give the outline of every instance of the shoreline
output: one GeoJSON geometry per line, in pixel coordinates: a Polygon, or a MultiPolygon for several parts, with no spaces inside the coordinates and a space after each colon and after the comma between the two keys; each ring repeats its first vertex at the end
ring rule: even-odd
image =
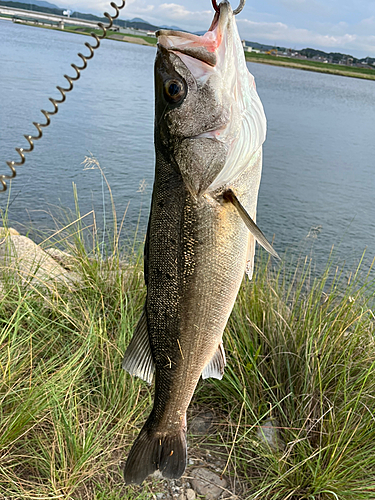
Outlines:
{"type": "MultiPolygon", "coordinates": [[[[333,65],[331,64],[327,67],[317,65],[315,61],[304,60],[300,62],[296,60],[288,60],[284,57],[261,55],[256,55],[252,56],[246,52],[245,57],[247,62],[279,66],[288,68],[315,72],[366,80],[375,80],[375,70],[356,68],[349,66],[340,67],[340,65],[333,65]]],[[[152,47],[156,47],[156,40],[146,35],[137,35],[108,31],[106,38],[112,40],[128,43],[132,43],[152,47]]],[[[102,32],[99,27],[96,29],[80,29],[79,25],[76,29],[69,28],[67,29],[60,29],[56,27],[30,24],[25,22],[20,24],[34,27],[54,30],[82,35],[90,36],[90,32],[102,32]]],[[[12,21],[11,16],[0,15],[0,19],[12,21]]]]}
{"type": "Polygon", "coordinates": [[[331,67],[327,68],[315,66],[311,63],[290,61],[280,60],[277,59],[277,56],[269,56],[275,59],[267,59],[260,57],[251,57],[245,54],[246,61],[248,62],[272,65],[285,67],[307,71],[317,72],[322,73],[334,75],[370,80],[375,80],[375,70],[374,74],[368,73],[360,73],[365,70],[351,71],[351,66],[345,66],[343,70],[339,65],[337,69],[331,67]]]}

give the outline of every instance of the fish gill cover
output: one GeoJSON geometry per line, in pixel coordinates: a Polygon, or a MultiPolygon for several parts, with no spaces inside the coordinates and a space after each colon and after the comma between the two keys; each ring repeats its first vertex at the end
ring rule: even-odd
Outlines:
{"type": "Polygon", "coordinates": [[[157,32],[159,44],[169,50],[173,50],[184,63],[194,76],[202,85],[210,79],[212,87],[216,89],[218,103],[222,108],[223,112],[228,114],[226,127],[200,134],[200,137],[206,137],[218,140],[225,144],[228,150],[225,166],[209,187],[209,191],[214,191],[222,186],[233,182],[248,165],[252,157],[259,149],[265,140],[266,134],[266,119],[261,101],[257,93],[254,77],[248,70],[241,41],[233,13],[229,3],[226,0],[220,3],[220,14],[216,13],[210,28],[203,36],[171,30],[161,30],[157,32]]]}

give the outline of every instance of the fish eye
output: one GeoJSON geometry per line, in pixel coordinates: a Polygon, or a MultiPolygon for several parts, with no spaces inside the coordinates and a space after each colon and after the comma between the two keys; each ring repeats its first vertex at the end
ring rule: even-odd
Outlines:
{"type": "Polygon", "coordinates": [[[185,84],[181,81],[176,79],[172,79],[166,81],[164,85],[164,91],[166,99],[171,103],[177,103],[181,101],[181,100],[185,98],[186,94],[185,84]]]}

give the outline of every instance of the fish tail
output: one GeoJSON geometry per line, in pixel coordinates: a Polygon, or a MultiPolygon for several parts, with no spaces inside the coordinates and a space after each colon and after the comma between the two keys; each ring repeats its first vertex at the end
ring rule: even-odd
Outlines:
{"type": "Polygon", "coordinates": [[[153,419],[151,414],[133,445],[129,454],[124,470],[124,477],[126,484],[134,483],[141,484],[146,477],[158,470],[162,473],[163,477],[170,479],[177,479],[181,477],[185,470],[187,462],[187,455],[186,432],[184,426],[172,433],[161,432],[155,429],[155,425],[153,425],[153,419]]]}

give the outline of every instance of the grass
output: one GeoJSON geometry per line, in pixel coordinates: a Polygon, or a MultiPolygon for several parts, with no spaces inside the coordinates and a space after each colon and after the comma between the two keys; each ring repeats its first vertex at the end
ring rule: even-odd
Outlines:
{"type": "MultiPolygon", "coordinates": [[[[148,43],[152,45],[156,45],[157,41],[155,37],[135,35],[108,30],[105,38],[112,38],[116,40],[121,40],[123,36],[138,39],[142,39],[148,43]]],[[[95,33],[98,35],[102,35],[102,30],[98,29],[88,28],[80,26],[71,26],[65,25],[64,31],[68,31],[73,33],[90,35],[91,33],[95,33]]]]}
{"type": "MultiPolygon", "coordinates": [[[[240,292],[226,332],[226,343],[229,360],[224,381],[212,383],[220,395],[215,402],[216,406],[227,406],[228,419],[236,429],[235,441],[229,466],[232,472],[244,477],[247,485],[246,498],[267,500],[286,499],[375,499],[375,359],[373,299],[374,286],[368,275],[362,276],[360,269],[348,278],[330,263],[322,277],[312,279],[309,264],[285,265],[275,272],[267,268],[266,262],[260,261],[252,283],[244,283],[240,292]],[[256,437],[266,419],[270,419],[280,444],[276,450],[256,437]]],[[[202,389],[200,396],[205,402],[212,392],[202,389]]],[[[230,434],[224,435],[223,442],[230,441],[230,434]]]]}
{"type": "MultiPolygon", "coordinates": [[[[322,276],[314,278],[310,262],[287,259],[277,269],[261,253],[252,282],[244,281],[225,333],[225,344],[228,360],[224,380],[201,382],[193,401],[193,408],[216,408],[216,432],[202,439],[199,446],[211,449],[226,463],[225,474],[238,480],[242,486],[241,499],[284,500],[375,499],[375,357],[373,301],[375,289],[369,271],[363,275],[360,267],[349,277],[330,262],[322,276]],[[278,446],[272,448],[257,434],[266,420],[278,434],[278,446]]],[[[74,223],[66,224],[42,245],[66,249],[73,257],[69,263],[77,278],[75,285],[60,284],[48,289],[42,284],[21,284],[14,271],[2,270],[4,287],[0,313],[0,498],[34,500],[50,499],[93,500],[145,499],[163,491],[163,483],[156,480],[145,482],[142,488],[123,486],[121,467],[133,440],[150,409],[153,394],[146,384],[127,375],[121,368],[122,357],[142,308],[145,295],[142,265],[142,250],[130,236],[120,247],[120,229],[124,223],[117,221],[112,199],[114,232],[107,234],[105,252],[94,217],[91,224],[77,212],[74,223]]],[[[189,454],[195,452],[191,438],[189,454]]]]}
{"type": "MultiPolygon", "coordinates": [[[[129,34],[125,33],[126,37],[137,38],[141,38],[147,42],[148,43],[152,45],[156,45],[157,43],[157,38],[155,37],[148,36],[144,36],[129,34]]],[[[121,33],[120,34],[121,36],[121,33]]]]}

